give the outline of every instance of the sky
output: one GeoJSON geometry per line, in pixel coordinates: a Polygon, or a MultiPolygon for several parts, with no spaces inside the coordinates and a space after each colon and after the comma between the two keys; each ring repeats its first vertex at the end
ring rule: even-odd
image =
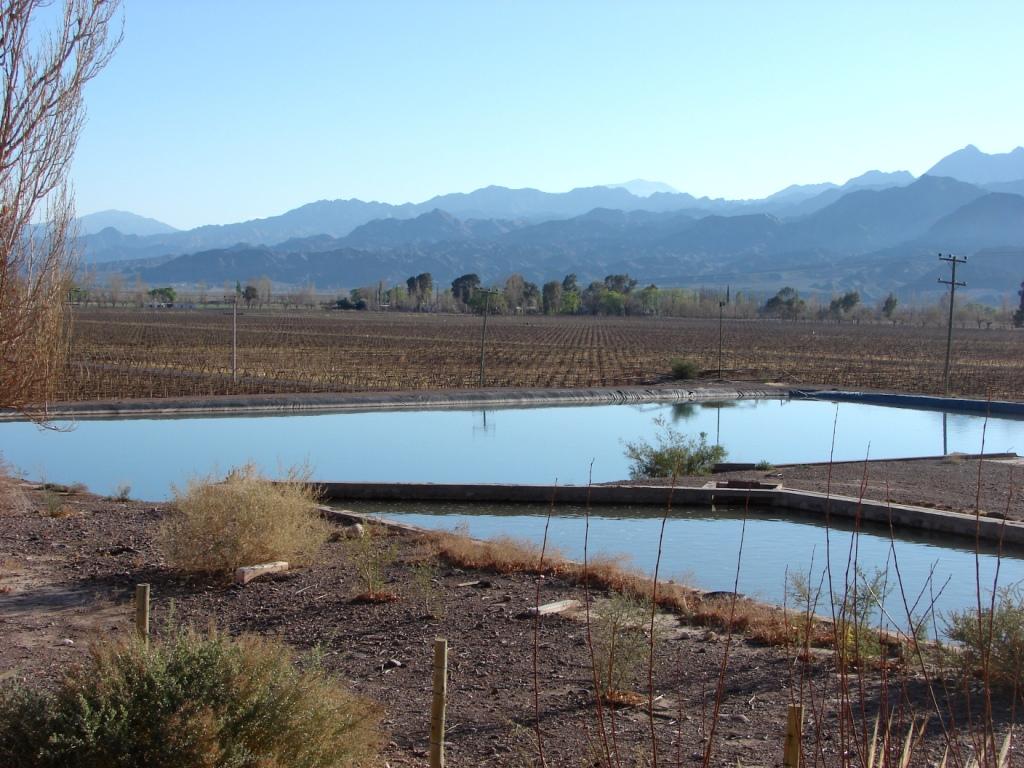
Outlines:
{"type": "Polygon", "coordinates": [[[318,199],[355,198],[398,203],[495,184],[555,191],[640,178],[661,181],[690,194],[735,198],[760,198],[792,183],[842,182],[869,169],[924,171],[945,155],[970,143],[987,152],[1004,152],[1024,143],[1024,63],[1019,36],[1024,23],[1022,2],[695,2],[531,2],[392,1],[124,0],[124,39],[112,62],[86,89],[87,118],[72,171],[79,214],[114,208],[153,217],[180,228],[270,216],[318,199]]]}

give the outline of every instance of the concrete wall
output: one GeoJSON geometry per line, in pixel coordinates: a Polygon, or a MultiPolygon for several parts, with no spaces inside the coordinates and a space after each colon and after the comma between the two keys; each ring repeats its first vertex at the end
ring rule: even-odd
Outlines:
{"type": "Polygon", "coordinates": [[[744,505],[819,515],[823,521],[829,516],[854,520],[859,519],[894,527],[899,530],[924,532],[982,542],[987,545],[1000,544],[1009,549],[1024,550],[1024,523],[995,519],[926,508],[803,491],[784,489],[764,490],[628,485],[563,486],[539,485],[397,483],[321,483],[325,499],[335,501],[412,501],[510,503],[559,504],[627,505],[682,506],[744,505]]]}

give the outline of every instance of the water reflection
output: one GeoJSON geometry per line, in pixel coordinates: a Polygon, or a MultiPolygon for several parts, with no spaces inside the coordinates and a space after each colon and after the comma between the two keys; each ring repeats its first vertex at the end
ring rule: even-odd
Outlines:
{"type": "MultiPolygon", "coordinates": [[[[654,441],[659,433],[653,418],[678,419],[678,428],[687,438],[705,432],[728,451],[728,461],[743,463],[766,460],[774,464],[827,461],[832,449],[833,427],[838,412],[834,457],[837,461],[863,459],[869,443],[874,459],[935,454],[943,439],[943,413],[820,401],[761,400],[724,403],[656,403],[640,407],[616,405],[390,411],[79,421],[70,432],[52,432],[24,422],[0,423],[0,455],[30,478],[66,483],[82,482],[98,493],[111,494],[119,484],[128,482],[136,499],[167,499],[171,483],[180,483],[188,477],[253,461],[269,473],[308,461],[317,479],[328,481],[485,482],[586,484],[592,459],[594,481],[605,482],[627,478],[630,470],[622,442],[654,441]]],[[[955,414],[946,418],[946,451],[980,452],[983,417],[955,414]]],[[[1008,451],[1024,447],[1024,420],[989,419],[985,439],[987,451],[1008,451]]]]}

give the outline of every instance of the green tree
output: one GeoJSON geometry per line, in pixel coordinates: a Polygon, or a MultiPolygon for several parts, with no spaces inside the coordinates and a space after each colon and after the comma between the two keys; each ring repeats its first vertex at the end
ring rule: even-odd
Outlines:
{"type": "Polygon", "coordinates": [[[805,302],[799,297],[799,293],[791,287],[787,286],[778,291],[776,295],[768,300],[762,308],[762,315],[787,319],[796,319],[805,310],[805,302]]]}
{"type": "Polygon", "coordinates": [[[540,307],[541,301],[541,295],[540,290],[536,284],[529,281],[525,281],[523,291],[523,308],[535,311],[540,307]]]}
{"type": "Polygon", "coordinates": [[[630,293],[637,283],[636,279],[632,278],[627,274],[615,274],[604,277],[604,285],[607,290],[616,292],[622,294],[626,294],[630,293]]]}
{"type": "Polygon", "coordinates": [[[421,273],[418,275],[409,277],[406,282],[409,297],[415,301],[415,305],[417,310],[421,309],[424,300],[429,300],[433,291],[433,279],[431,273],[421,273]]]}
{"type": "Polygon", "coordinates": [[[452,295],[459,301],[468,305],[474,291],[479,287],[481,282],[479,276],[474,273],[469,273],[456,278],[452,283],[452,295]]]}
{"type": "Polygon", "coordinates": [[[898,299],[893,293],[889,293],[882,305],[882,314],[888,319],[892,319],[892,316],[898,304],[898,299]]]}
{"type": "Polygon", "coordinates": [[[522,308],[524,299],[525,281],[521,274],[515,273],[507,278],[504,284],[503,291],[505,299],[509,307],[514,311],[522,308]]]}
{"type": "Polygon", "coordinates": [[[245,302],[247,307],[251,307],[251,305],[259,299],[259,292],[256,286],[251,285],[247,285],[242,292],[241,297],[245,302]]]}
{"type": "Polygon", "coordinates": [[[562,292],[560,313],[572,315],[581,312],[582,304],[580,293],[576,291],[562,292]]]}
{"type": "Polygon", "coordinates": [[[155,288],[148,291],[148,296],[155,301],[169,304],[173,304],[176,298],[176,293],[174,289],[168,286],[169,287],[155,288]]]}
{"type": "Polygon", "coordinates": [[[624,295],[618,291],[608,290],[602,293],[600,300],[599,313],[606,315],[611,315],[620,316],[625,314],[626,303],[624,295]]]}
{"type": "Polygon", "coordinates": [[[1024,282],[1021,283],[1021,288],[1018,292],[1020,299],[1020,305],[1013,315],[1013,322],[1016,327],[1024,327],[1024,282]]]}
{"type": "Polygon", "coordinates": [[[542,291],[542,304],[544,314],[549,315],[554,314],[561,311],[563,294],[561,282],[556,281],[551,281],[544,284],[542,291]]]}

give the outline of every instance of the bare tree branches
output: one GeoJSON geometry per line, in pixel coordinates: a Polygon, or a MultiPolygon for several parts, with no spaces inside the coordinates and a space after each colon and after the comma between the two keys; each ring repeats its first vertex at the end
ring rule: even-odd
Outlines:
{"type": "Polygon", "coordinates": [[[69,322],[67,299],[76,261],[73,201],[68,182],[68,172],[85,114],[81,89],[106,66],[121,37],[110,37],[111,22],[120,0],[66,0],[59,22],[51,29],[40,29],[40,9],[47,5],[43,0],[7,0],[0,8],[0,57],[2,112],[0,119],[0,407],[14,408],[41,420],[67,355],[69,322]]]}

